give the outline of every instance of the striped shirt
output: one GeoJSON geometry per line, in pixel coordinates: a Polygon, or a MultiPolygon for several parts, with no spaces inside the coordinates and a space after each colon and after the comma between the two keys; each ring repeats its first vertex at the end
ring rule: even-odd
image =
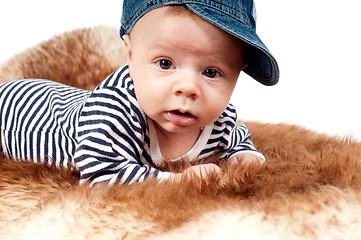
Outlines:
{"type": "MultiPolygon", "coordinates": [[[[164,160],[160,152],[156,134],[152,120],[148,119],[144,112],[140,107],[135,95],[133,82],[129,75],[129,70],[127,64],[114,72],[106,79],[92,92],[75,88],[47,80],[31,79],[11,81],[0,85],[0,132],[1,150],[8,157],[53,163],[66,166],[72,165],[79,169],[81,176],[80,182],[89,181],[93,184],[106,181],[110,184],[117,182],[129,184],[143,180],[149,176],[155,177],[161,180],[170,178],[173,173],[161,172],[156,168],[163,164],[164,160]]],[[[263,155],[254,148],[248,129],[242,124],[237,124],[237,115],[234,107],[230,103],[226,109],[216,121],[204,127],[199,138],[191,150],[184,157],[191,159],[202,159],[216,153],[222,153],[222,158],[228,159],[238,153],[248,151],[256,154],[264,159],[263,155]]]]}

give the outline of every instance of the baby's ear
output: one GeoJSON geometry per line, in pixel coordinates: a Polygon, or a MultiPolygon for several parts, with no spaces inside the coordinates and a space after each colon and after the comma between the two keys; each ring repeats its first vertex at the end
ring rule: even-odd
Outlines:
{"type": "Polygon", "coordinates": [[[131,43],[130,39],[130,35],[124,35],[123,38],[126,50],[126,55],[128,63],[130,63],[132,58],[131,43]]]}

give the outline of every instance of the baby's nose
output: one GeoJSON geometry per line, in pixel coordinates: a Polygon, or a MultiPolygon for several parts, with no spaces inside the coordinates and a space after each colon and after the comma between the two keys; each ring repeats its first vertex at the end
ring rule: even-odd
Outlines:
{"type": "Polygon", "coordinates": [[[191,99],[196,100],[200,95],[200,91],[197,77],[195,76],[190,76],[190,74],[186,74],[188,75],[183,77],[175,84],[174,89],[174,94],[177,96],[183,96],[191,98],[191,99]]]}

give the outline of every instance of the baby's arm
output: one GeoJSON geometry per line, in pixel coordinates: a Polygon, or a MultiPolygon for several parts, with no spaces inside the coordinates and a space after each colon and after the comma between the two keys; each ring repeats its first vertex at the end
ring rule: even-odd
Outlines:
{"type": "Polygon", "coordinates": [[[86,102],[82,109],[77,129],[77,138],[78,144],[74,156],[74,163],[80,172],[80,183],[88,182],[92,185],[98,182],[107,182],[110,184],[117,182],[124,184],[130,184],[138,181],[142,181],[148,177],[154,177],[162,180],[170,178],[173,174],[172,173],[162,172],[155,168],[151,167],[149,156],[143,157],[145,153],[144,146],[144,133],[146,128],[146,124],[145,120],[132,99],[121,90],[113,88],[104,87],[94,90],[86,102]],[[150,164],[148,165],[141,161],[142,157],[150,164]]]}
{"type": "Polygon", "coordinates": [[[107,134],[110,130],[106,128],[102,129],[98,127],[86,133],[78,145],[74,157],[75,166],[80,170],[80,184],[87,182],[92,186],[99,182],[106,182],[109,184],[117,183],[124,184],[130,184],[143,181],[150,176],[161,180],[169,179],[174,173],[162,172],[157,169],[142,163],[137,160],[137,152],[141,152],[130,139],[115,139],[111,136],[107,134]]]}
{"type": "Polygon", "coordinates": [[[234,131],[232,139],[237,139],[239,143],[233,144],[235,146],[229,150],[231,153],[227,161],[227,163],[231,166],[238,164],[244,165],[246,166],[252,164],[263,164],[265,161],[265,157],[254,147],[249,131],[244,124],[238,124],[234,131]],[[234,137],[235,134],[238,137],[234,137]]]}

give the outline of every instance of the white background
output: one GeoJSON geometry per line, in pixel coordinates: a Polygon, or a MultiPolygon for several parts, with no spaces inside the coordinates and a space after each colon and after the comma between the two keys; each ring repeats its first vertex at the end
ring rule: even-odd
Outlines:
{"type": "MultiPolygon", "coordinates": [[[[359,113],[361,81],[360,71],[361,43],[361,5],[359,0],[256,0],[258,20],[257,25],[257,32],[276,58],[279,64],[281,77],[278,85],[271,87],[263,86],[242,73],[232,100],[239,112],[239,117],[245,120],[255,120],[274,123],[283,122],[300,125],[324,133],[340,136],[352,135],[361,140],[361,113],[359,113]]],[[[93,0],[65,0],[61,1],[35,0],[0,1],[0,63],[17,53],[57,34],[77,28],[100,25],[119,26],[122,1],[118,0],[97,1],[93,0]]]]}

